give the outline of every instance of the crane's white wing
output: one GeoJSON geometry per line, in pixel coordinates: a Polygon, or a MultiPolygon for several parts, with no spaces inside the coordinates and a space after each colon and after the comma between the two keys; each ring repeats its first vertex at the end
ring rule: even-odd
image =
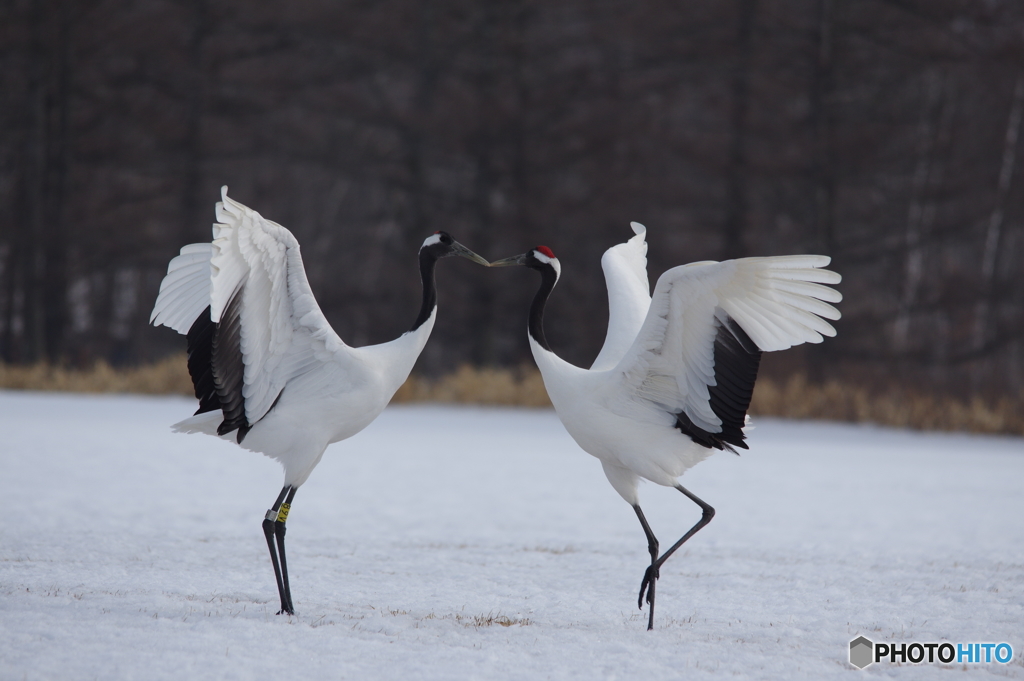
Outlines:
{"type": "Polygon", "coordinates": [[[285,227],[263,218],[259,213],[229,198],[224,186],[221,201],[217,205],[212,244],[187,245],[171,263],[153,312],[152,322],[167,325],[184,334],[209,305],[211,322],[218,325],[218,382],[240,390],[241,401],[232,395],[223,406],[225,417],[244,400],[244,417],[249,426],[257,422],[269,411],[289,379],[331,359],[339,359],[348,348],[329,325],[314,298],[303,268],[298,242],[285,227]]]}
{"type": "Polygon", "coordinates": [[[647,244],[645,240],[646,228],[639,223],[632,221],[631,225],[636,235],[624,243],[609,248],[602,256],[602,266],[605,276],[609,302],[609,320],[605,343],[590,369],[595,370],[612,369],[628,351],[643,324],[651,302],[650,289],[647,271],[647,244]]]}
{"type": "Polygon", "coordinates": [[[645,414],[659,421],[666,412],[677,416],[677,426],[698,441],[721,448],[722,442],[742,445],[742,428],[761,352],[780,350],[806,342],[817,343],[836,332],[826,319],[839,319],[839,311],[828,303],[841,301],[840,293],[822,284],[837,284],[842,278],[837,274],[823,269],[831,260],[824,256],[802,255],[696,263],[670,269],[658,281],[647,317],[636,339],[611,376],[614,386],[611,409],[635,417],[645,414]],[[724,434],[717,441],[713,434],[724,434]]]}
{"type": "Polygon", "coordinates": [[[167,274],[161,283],[159,293],[151,315],[150,324],[167,326],[182,334],[186,334],[193,323],[210,304],[212,244],[207,243],[184,245],[179,255],[170,261],[167,274]]]}

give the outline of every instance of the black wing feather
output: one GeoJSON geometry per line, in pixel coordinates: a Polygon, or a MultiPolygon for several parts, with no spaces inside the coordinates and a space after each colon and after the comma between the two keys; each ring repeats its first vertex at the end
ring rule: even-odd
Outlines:
{"type": "Polygon", "coordinates": [[[217,431],[220,436],[238,429],[237,441],[240,445],[250,427],[245,415],[245,402],[242,390],[244,378],[244,363],[240,345],[241,333],[240,313],[243,285],[235,291],[222,314],[213,337],[211,366],[217,392],[224,418],[217,431]]]}
{"type": "Polygon", "coordinates": [[[221,409],[221,405],[215,384],[212,365],[213,349],[213,341],[217,325],[211,321],[211,309],[208,305],[205,310],[194,321],[187,334],[188,369],[193,383],[195,395],[200,402],[196,415],[221,409]]]}
{"type": "MultiPolygon", "coordinates": [[[[237,442],[241,443],[253,424],[248,423],[245,414],[245,402],[243,393],[244,365],[240,347],[240,309],[242,287],[232,297],[222,316],[219,324],[212,322],[210,305],[205,309],[193,323],[187,334],[188,369],[192,380],[196,397],[201,402],[195,415],[217,410],[224,411],[224,418],[217,431],[220,436],[238,429],[237,442]]],[[[283,388],[268,411],[275,408],[283,393],[283,388]]]]}
{"type": "Polygon", "coordinates": [[[762,352],[744,330],[721,310],[716,316],[717,331],[714,346],[714,366],[716,386],[709,386],[710,407],[722,423],[721,432],[711,433],[698,427],[683,413],[676,414],[676,427],[698,444],[708,448],[727,449],[734,451],[733,447],[748,449],[742,430],[751,399],[762,352]]]}

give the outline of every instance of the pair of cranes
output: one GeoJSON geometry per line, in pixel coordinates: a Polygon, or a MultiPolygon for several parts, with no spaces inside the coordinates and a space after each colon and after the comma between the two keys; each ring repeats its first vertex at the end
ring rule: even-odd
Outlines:
{"type": "Polygon", "coordinates": [[[743,431],[761,354],[836,335],[828,320],[838,320],[841,295],[825,284],[838,284],[841,276],[825,269],[829,257],[804,255],[692,263],[664,272],[651,295],[646,269],[645,227],[632,222],[635,237],[606,251],[602,260],[609,296],[609,325],[604,345],[590,370],[571,365],[552,352],[544,333],[544,307],[562,272],[552,250],[542,245],[520,255],[490,263],[440,231],[426,238],[418,252],[423,301],[411,329],[391,342],[357,348],[348,346],[331,328],[315,300],[304,271],[298,242],[288,230],[228,197],[226,186],[217,207],[212,243],[186,245],[170,263],[150,320],[187,336],[188,367],[200,405],[195,415],[172,426],[176,432],[203,433],[233,439],[242,447],[277,459],[284,467],[284,486],[262,522],[282,604],[279,613],[294,614],[285,553],[286,520],[297,489],[305,482],[329,444],[349,438],[373,422],[410,373],[434,326],[438,304],[434,272],[439,259],[457,255],[489,267],[524,266],[538,271],[541,283],[528,314],[528,340],[553,406],[567,430],[582,449],[600,460],[610,484],[635,511],[647,538],[650,561],[641,583],[637,606],[649,605],[648,630],[653,628],[655,589],[663,562],[715,516],[713,508],[677,482],[677,477],[718,450],[746,449],[743,431]],[[639,505],[637,487],[640,477],[678,490],[702,508],[702,518],[664,554],[639,505]]]}

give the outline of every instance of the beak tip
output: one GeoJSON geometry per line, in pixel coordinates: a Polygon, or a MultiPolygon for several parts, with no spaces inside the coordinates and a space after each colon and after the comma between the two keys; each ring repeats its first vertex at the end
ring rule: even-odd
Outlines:
{"type": "Polygon", "coordinates": [[[519,255],[494,261],[490,263],[489,267],[503,267],[516,266],[524,264],[524,255],[519,255]]]}
{"type": "Polygon", "coordinates": [[[482,265],[490,267],[489,261],[457,242],[454,243],[454,253],[460,256],[482,265]]]}

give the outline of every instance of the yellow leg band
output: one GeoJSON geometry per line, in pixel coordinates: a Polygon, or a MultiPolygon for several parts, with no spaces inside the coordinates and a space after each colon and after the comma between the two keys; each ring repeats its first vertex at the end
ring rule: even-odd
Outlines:
{"type": "Polygon", "coordinates": [[[282,523],[286,522],[290,509],[290,504],[286,503],[282,503],[279,513],[277,517],[277,521],[282,523]]]}

